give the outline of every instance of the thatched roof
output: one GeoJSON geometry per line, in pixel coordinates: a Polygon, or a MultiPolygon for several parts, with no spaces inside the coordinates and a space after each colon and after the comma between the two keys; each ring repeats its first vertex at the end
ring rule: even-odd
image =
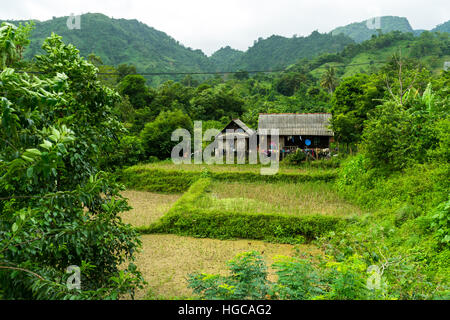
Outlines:
{"type": "Polygon", "coordinates": [[[262,129],[279,129],[279,134],[285,136],[283,135],[326,136],[334,136],[334,132],[329,128],[332,115],[327,113],[319,113],[317,114],[260,114],[259,119],[258,132],[262,129]]]}

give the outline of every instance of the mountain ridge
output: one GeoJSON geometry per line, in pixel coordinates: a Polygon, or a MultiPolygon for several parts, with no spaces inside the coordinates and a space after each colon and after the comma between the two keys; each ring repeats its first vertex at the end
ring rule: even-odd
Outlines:
{"type": "MultiPolygon", "coordinates": [[[[94,53],[102,58],[104,64],[116,66],[120,64],[134,64],[139,72],[232,72],[242,70],[266,70],[283,69],[303,59],[307,59],[326,54],[336,54],[343,51],[347,46],[362,42],[378,35],[378,31],[367,27],[367,21],[357,22],[335,29],[328,33],[313,32],[308,36],[299,37],[295,36],[290,38],[277,35],[255,40],[253,45],[245,51],[237,50],[227,46],[221,48],[208,57],[201,49],[196,50],[186,47],[169,35],[145,24],[135,19],[114,19],[100,13],[88,13],[81,16],[81,30],[69,30],[66,23],[69,17],[58,17],[44,21],[34,20],[35,26],[31,36],[31,43],[25,52],[25,57],[29,59],[42,52],[41,47],[43,40],[53,32],[60,35],[66,43],[73,43],[80,51],[83,56],[94,53]]],[[[411,33],[418,36],[427,30],[413,30],[407,18],[403,17],[387,16],[380,18],[381,32],[396,31],[411,33]]],[[[450,32],[450,20],[435,27],[430,31],[443,32],[450,32]]],[[[154,76],[151,81],[156,84],[168,79],[161,76],[154,76]]],[[[25,20],[9,20],[14,24],[26,22],[25,20]]]]}

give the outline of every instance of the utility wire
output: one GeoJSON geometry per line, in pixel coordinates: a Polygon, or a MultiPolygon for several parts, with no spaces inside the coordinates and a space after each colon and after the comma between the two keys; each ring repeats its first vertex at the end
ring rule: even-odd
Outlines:
{"type": "MultiPolygon", "coordinates": [[[[237,71],[228,71],[206,72],[160,72],[142,73],[138,73],[126,74],[129,75],[156,76],[167,75],[167,76],[186,75],[210,75],[233,74],[239,74],[246,73],[250,74],[263,73],[276,73],[285,72],[289,70],[283,69],[279,69],[277,70],[259,70],[247,71],[243,70],[237,71]]],[[[372,62],[354,64],[338,65],[332,67],[340,68],[352,66],[371,65],[376,64],[387,63],[387,61],[370,61],[372,62]]],[[[19,70],[15,72],[21,73],[38,74],[45,74],[45,72],[35,71],[29,71],[19,70]]],[[[116,75],[118,76],[122,74],[118,73],[105,73],[99,72],[98,75],[116,75]]],[[[327,68],[329,66],[321,66],[314,69],[314,70],[327,68]]]]}

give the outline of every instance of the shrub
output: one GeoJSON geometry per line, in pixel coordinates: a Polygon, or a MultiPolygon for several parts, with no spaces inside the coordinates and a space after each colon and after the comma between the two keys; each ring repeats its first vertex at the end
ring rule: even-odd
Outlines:
{"type": "Polygon", "coordinates": [[[378,209],[387,209],[392,213],[406,205],[412,206],[418,209],[422,213],[436,206],[447,199],[448,195],[448,184],[449,166],[440,164],[431,164],[415,165],[406,169],[401,172],[389,173],[380,169],[369,169],[366,156],[358,155],[347,160],[340,169],[336,183],[337,188],[345,198],[355,202],[362,207],[369,210],[378,209]]]}
{"type": "Polygon", "coordinates": [[[305,161],[307,157],[305,153],[300,149],[298,149],[295,153],[288,155],[283,161],[284,163],[292,165],[298,165],[305,161]]]}
{"type": "Polygon", "coordinates": [[[144,160],[144,151],[140,137],[130,136],[123,136],[119,139],[119,143],[115,146],[111,146],[111,149],[102,160],[102,167],[109,168],[119,168],[134,165],[144,160]]]}
{"type": "Polygon", "coordinates": [[[435,235],[439,242],[445,246],[450,246],[450,199],[448,201],[441,203],[436,209],[433,213],[431,226],[435,231],[435,235]]]}
{"type": "Polygon", "coordinates": [[[161,159],[167,159],[171,157],[171,153],[173,149],[179,142],[172,142],[172,133],[178,129],[185,129],[191,132],[193,128],[192,120],[180,110],[176,110],[174,111],[163,111],[153,122],[147,123],[141,133],[141,137],[144,148],[148,156],[155,156],[161,159]]]}
{"type": "MultiPolygon", "coordinates": [[[[59,36],[53,34],[43,43],[44,55],[36,56],[34,67],[40,74],[31,76],[26,73],[16,73],[14,69],[7,68],[0,72],[0,118],[2,123],[0,133],[0,228],[0,283],[2,298],[13,300],[46,299],[114,299],[125,296],[133,297],[135,289],[142,288],[144,281],[133,262],[135,254],[140,246],[139,234],[130,226],[122,222],[120,213],[130,209],[125,199],[120,196],[122,186],[114,182],[110,175],[100,172],[99,161],[123,129],[111,111],[118,97],[117,93],[99,83],[97,76],[98,69],[83,58],[74,46],[64,44],[59,36]],[[80,266],[81,288],[71,290],[65,285],[70,275],[66,271],[68,266],[80,266]]],[[[14,51],[22,44],[8,38],[19,30],[11,25],[4,25],[0,30],[0,44],[7,44],[14,51]]],[[[17,36],[27,36],[20,32],[17,36]]]]}
{"type": "Polygon", "coordinates": [[[309,300],[325,293],[323,289],[324,284],[322,280],[321,275],[309,260],[294,257],[290,258],[281,256],[276,258],[272,266],[276,271],[278,278],[278,280],[271,289],[271,294],[272,298],[276,298],[284,300],[309,300]]]}
{"type": "Polygon", "coordinates": [[[121,180],[125,183],[127,187],[132,189],[152,192],[175,193],[179,193],[187,191],[189,188],[199,177],[198,173],[181,171],[169,171],[157,169],[152,170],[144,169],[141,167],[131,167],[122,171],[121,176],[121,180]]]}
{"type": "Polygon", "coordinates": [[[330,262],[325,266],[329,268],[328,273],[328,279],[331,289],[325,296],[325,298],[335,300],[346,300],[369,299],[370,291],[367,287],[365,278],[363,275],[367,270],[367,266],[357,255],[353,255],[342,262],[330,262]]]}
{"type": "Polygon", "coordinates": [[[204,299],[212,300],[216,299],[223,300],[249,299],[316,300],[322,299],[339,300],[375,299],[390,298],[385,292],[385,286],[380,281],[380,288],[371,290],[367,285],[367,281],[370,275],[367,271],[367,265],[357,256],[353,256],[342,263],[330,262],[328,264],[316,265],[309,260],[297,258],[277,257],[271,267],[276,270],[277,282],[270,282],[267,277],[267,267],[260,253],[254,251],[241,253],[227,263],[231,274],[226,276],[195,273],[188,276],[189,287],[193,289],[195,294],[199,295],[204,299]]]}
{"type": "Polygon", "coordinates": [[[267,267],[261,255],[257,252],[246,252],[239,254],[227,263],[231,274],[230,276],[211,275],[194,273],[188,276],[189,287],[193,289],[194,293],[201,295],[204,299],[213,300],[217,299],[224,300],[242,300],[246,299],[259,300],[265,299],[269,290],[269,283],[267,279],[267,267]]]}
{"type": "Polygon", "coordinates": [[[416,151],[414,147],[416,143],[413,130],[413,123],[411,115],[400,105],[393,102],[388,102],[381,106],[377,107],[376,111],[372,117],[368,120],[362,136],[363,141],[362,145],[362,149],[372,167],[382,167],[396,170],[404,168],[414,160],[416,151]]]}

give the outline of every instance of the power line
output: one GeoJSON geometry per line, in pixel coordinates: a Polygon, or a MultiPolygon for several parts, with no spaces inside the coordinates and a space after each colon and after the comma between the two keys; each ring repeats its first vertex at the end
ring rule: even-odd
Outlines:
{"type": "MultiPolygon", "coordinates": [[[[227,71],[205,72],[152,72],[136,73],[126,74],[129,75],[156,76],[165,76],[188,75],[214,75],[237,74],[241,74],[245,73],[249,74],[264,73],[275,73],[286,72],[289,70],[283,69],[277,69],[275,70],[257,70],[247,71],[243,70],[235,71],[227,71]]],[[[387,63],[387,61],[373,61],[365,63],[350,64],[344,65],[336,65],[332,67],[340,68],[352,66],[370,65],[377,64],[387,63]]],[[[18,70],[17,73],[42,74],[46,74],[46,72],[36,71],[32,71],[18,70]]],[[[116,75],[118,76],[122,74],[116,72],[114,73],[106,73],[98,72],[97,75],[116,75]]],[[[313,70],[319,69],[323,69],[328,67],[328,65],[324,65],[316,68],[313,70]]]]}

